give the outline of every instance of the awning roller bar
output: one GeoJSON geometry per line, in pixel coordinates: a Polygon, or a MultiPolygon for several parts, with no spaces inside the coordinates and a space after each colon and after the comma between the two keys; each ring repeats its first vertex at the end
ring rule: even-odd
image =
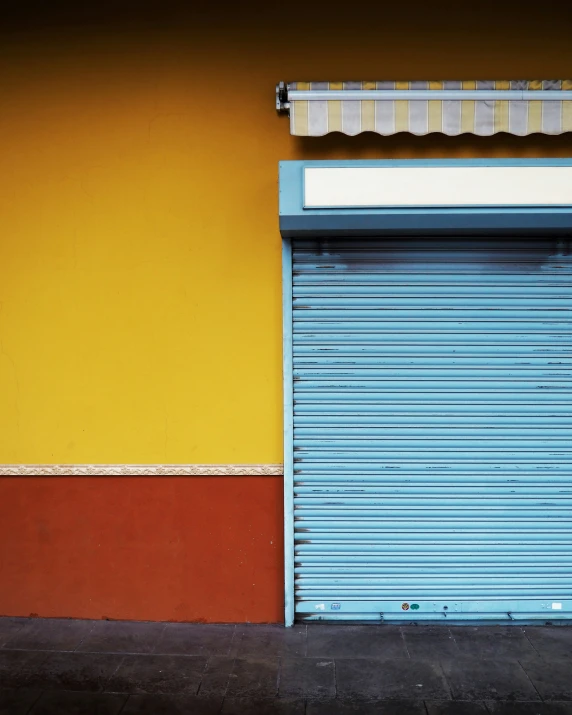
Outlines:
{"type": "Polygon", "coordinates": [[[414,100],[425,101],[429,100],[446,101],[499,101],[560,101],[567,100],[572,101],[572,91],[566,90],[289,90],[287,93],[288,101],[323,101],[332,100],[355,101],[371,100],[378,101],[414,100]]]}

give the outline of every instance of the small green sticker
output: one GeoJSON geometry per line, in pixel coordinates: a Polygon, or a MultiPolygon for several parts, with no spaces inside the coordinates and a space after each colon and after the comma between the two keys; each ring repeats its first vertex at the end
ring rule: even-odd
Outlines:
{"type": "Polygon", "coordinates": [[[419,610],[420,607],[419,604],[415,604],[415,603],[410,605],[411,610],[419,610]]]}

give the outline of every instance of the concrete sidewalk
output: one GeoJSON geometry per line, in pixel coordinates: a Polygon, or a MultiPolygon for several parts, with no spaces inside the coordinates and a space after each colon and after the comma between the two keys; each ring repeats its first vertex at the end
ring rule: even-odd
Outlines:
{"type": "Polygon", "coordinates": [[[572,686],[572,627],[554,627],[336,626],[322,625],[298,626],[287,630],[279,626],[175,624],[77,620],[0,618],[0,715],[164,715],[259,714],[304,715],[331,715],[357,713],[365,715],[472,715],[483,714],[572,715],[572,686]]]}

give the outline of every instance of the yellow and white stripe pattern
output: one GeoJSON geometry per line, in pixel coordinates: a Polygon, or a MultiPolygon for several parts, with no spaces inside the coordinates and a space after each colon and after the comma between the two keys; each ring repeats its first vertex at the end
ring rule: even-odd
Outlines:
{"type": "MultiPolygon", "coordinates": [[[[555,135],[572,131],[572,100],[463,100],[345,100],[290,101],[290,126],[292,136],[321,136],[337,131],[351,136],[369,131],[384,135],[406,132],[418,135],[438,132],[453,136],[465,133],[487,136],[502,132],[523,136],[535,133],[555,135]]],[[[488,90],[538,90],[540,99],[543,90],[572,91],[572,80],[541,80],[533,81],[429,81],[313,82],[296,82],[289,85],[290,90],[488,90]]]]}

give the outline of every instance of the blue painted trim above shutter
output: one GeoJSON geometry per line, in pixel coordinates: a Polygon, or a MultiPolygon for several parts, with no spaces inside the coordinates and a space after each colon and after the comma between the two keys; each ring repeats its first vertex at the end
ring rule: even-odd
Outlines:
{"type": "Polygon", "coordinates": [[[469,208],[321,209],[303,210],[303,167],[385,167],[518,166],[526,167],[535,166],[572,166],[572,159],[475,159],[471,160],[379,160],[357,161],[285,161],[279,163],[279,224],[282,237],[397,235],[458,236],[492,233],[499,235],[572,235],[572,209],[536,207],[524,208],[469,208]]]}

